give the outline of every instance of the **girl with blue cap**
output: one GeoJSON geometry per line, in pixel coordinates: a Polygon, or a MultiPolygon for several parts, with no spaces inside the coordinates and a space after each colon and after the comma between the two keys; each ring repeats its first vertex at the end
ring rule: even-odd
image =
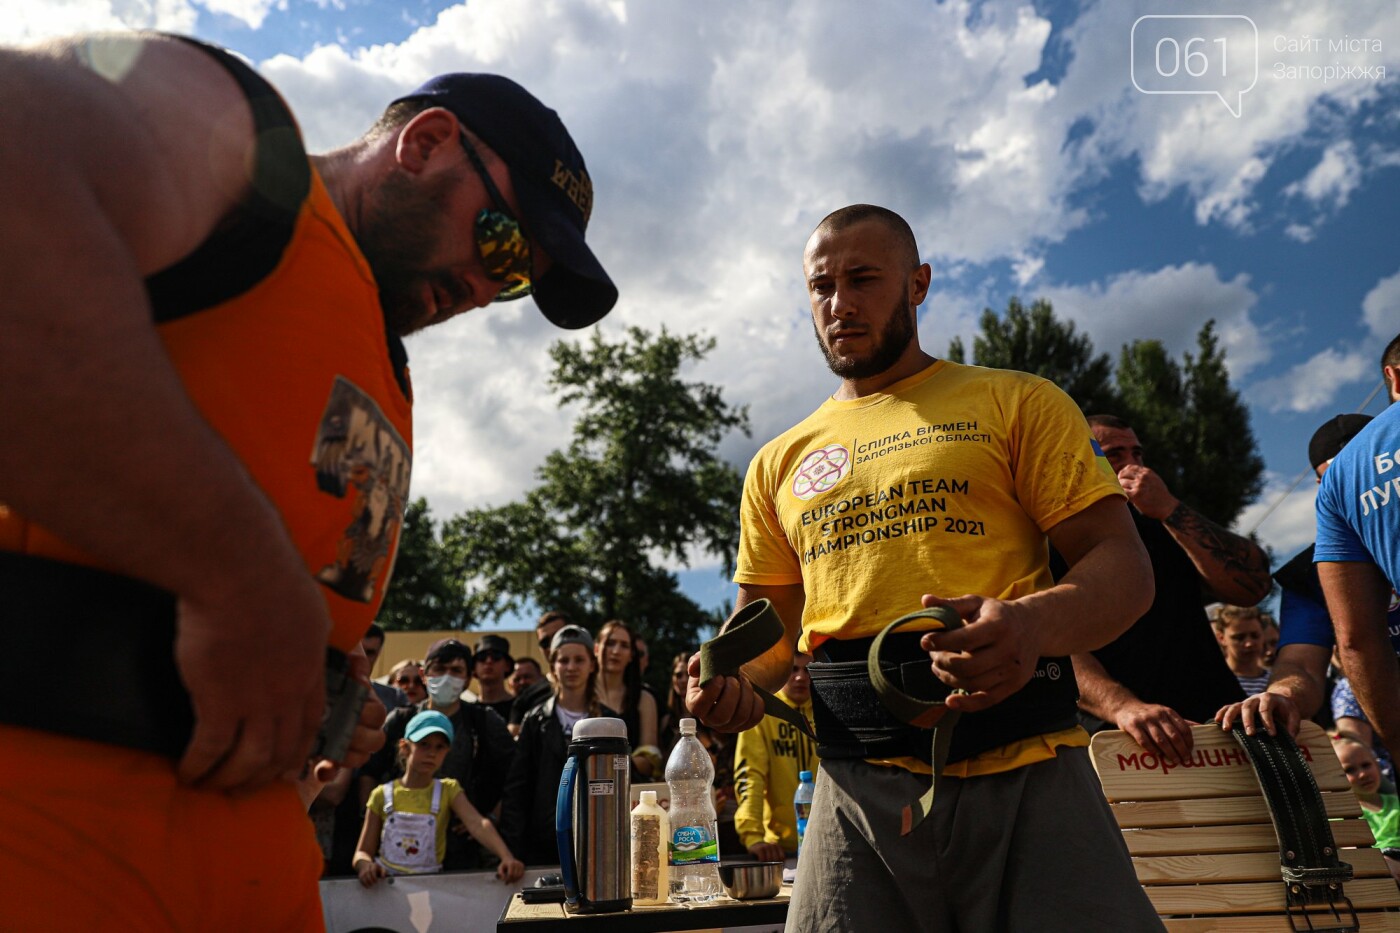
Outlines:
{"type": "Polygon", "coordinates": [[[454,731],[450,720],[439,711],[425,709],[410,720],[400,745],[404,776],[375,788],[369,799],[353,865],[363,885],[369,887],[388,874],[420,874],[440,872],[445,852],[448,819],[443,811],[456,814],[473,838],[501,859],[495,874],[506,884],[520,879],[525,866],[515,858],[491,821],[479,813],[454,779],[434,777],[451,746],[454,731]]]}

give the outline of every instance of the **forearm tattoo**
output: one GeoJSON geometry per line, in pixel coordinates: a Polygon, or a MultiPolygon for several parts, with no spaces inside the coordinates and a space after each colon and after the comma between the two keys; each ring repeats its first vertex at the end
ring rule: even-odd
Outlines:
{"type": "Polygon", "coordinates": [[[1163,520],[1166,525],[1192,540],[1225,570],[1227,575],[1240,586],[1261,600],[1267,594],[1271,586],[1267,557],[1262,548],[1246,538],[1226,530],[1182,502],[1163,520]]]}

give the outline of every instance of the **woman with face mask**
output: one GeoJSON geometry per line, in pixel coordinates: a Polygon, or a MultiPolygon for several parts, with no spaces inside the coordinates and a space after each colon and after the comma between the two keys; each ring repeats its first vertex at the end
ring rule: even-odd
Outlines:
{"type": "Polygon", "coordinates": [[[525,715],[517,741],[517,752],[508,777],[503,801],[501,826],[511,848],[527,865],[555,864],[559,862],[555,824],[555,811],[559,784],[574,724],[585,717],[617,716],[616,712],[600,703],[597,685],[597,665],[592,637],[580,626],[568,625],[556,631],[550,644],[549,659],[555,683],[553,696],[525,715]]]}
{"type": "MultiPolygon", "coordinates": [[[[472,650],[456,639],[442,639],[431,646],[421,668],[427,697],[421,703],[391,711],[385,722],[386,745],[362,769],[360,780],[361,799],[366,799],[373,787],[402,776],[394,752],[410,718],[424,710],[436,710],[448,718],[454,730],[452,743],[442,761],[436,777],[456,780],[467,793],[469,801],[480,813],[489,814],[499,803],[516,746],[503,720],[494,710],[477,702],[474,694],[466,690],[472,662],[472,650]]],[[[449,826],[446,869],[482,868],[481,851],[458,821],[449,826]]]]}

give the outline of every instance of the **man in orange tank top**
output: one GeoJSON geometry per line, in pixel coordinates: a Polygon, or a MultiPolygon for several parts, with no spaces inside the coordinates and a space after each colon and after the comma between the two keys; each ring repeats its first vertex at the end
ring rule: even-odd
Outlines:
{"type": "MultiPolygon", "coordinates": [[[[222,50],[166,35],[131,34],[67,39],[25,49],[0,48],[0,239],[0,437],[0,579],[7,644],[0,669],[0,781],[10,805],[0,827],[0,874],[26,896],[5,908],[0,928],[321,930],[318,851],[299,795],[333,767],[324,762],[303,782],[325,708],[327,672],[339,675],[381,603],[398,541],[411,464],[411,395],[401,337],[474,308],[531,294],[546,318],[566,329],[589,326],[611,310],[617,291],[583,239],[593,196],[587,168],[558,116],[515,83],[493,75],[441,75],[398,101],[358,140],[324,156],[307,156],[286,104],[250,67],[222,50]],[[33,680],[59,657],[84,676],[83,690],[36,705],[33,680]]],[[[375,741],[381,711],[363,714],[342,764],[362,762],[375,741]]],[[[350,680],[366,681],[363,659],[349,661],[350,680]]]]}

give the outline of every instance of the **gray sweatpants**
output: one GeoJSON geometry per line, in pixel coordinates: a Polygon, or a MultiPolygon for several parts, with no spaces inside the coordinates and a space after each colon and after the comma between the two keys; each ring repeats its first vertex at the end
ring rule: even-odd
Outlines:
{"type": "Polygon", "coordinates": [[[1052,931],[1132,933],[1164,929],[1136,878],[1125,846],[1084,748],[1060,748],[1057,758],[1005,773],[966,779],[944,778],[931,816],[907,838],[899,835],[901,809],[925,791],[929,777],[853,760],[822,760],[787,919],[786,933],[905,933],[1046,933],[1052,931]]]}

